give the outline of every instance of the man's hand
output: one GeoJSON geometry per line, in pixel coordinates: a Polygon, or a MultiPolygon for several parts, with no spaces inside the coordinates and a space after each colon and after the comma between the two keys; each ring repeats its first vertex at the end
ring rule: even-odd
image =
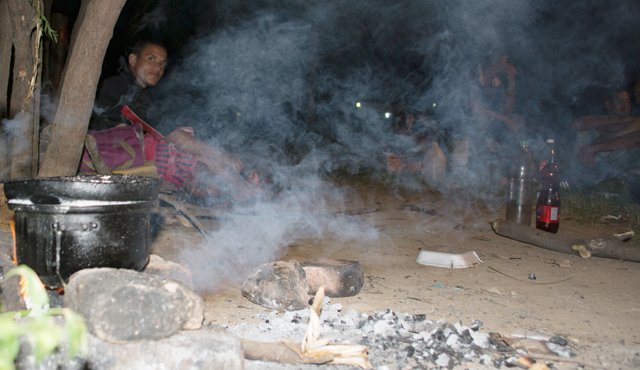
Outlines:
{"type": "Polygon", "coordinates": [[[244,165],[242,161],[241,160],[226,153],[221,153],[220,156],[220,162],[221,160],[223,166],[232,168],[233,169],[238,172],[240,172],[244,169],[244,165]]]}
{"type": "Polygon", "coordinates": [[[387,156],[387,168],[390,172],[394,172],[397,173],[402,172],[405,166],[404,160],[403,160],[401,156],[395,153],[388,153],[387,156]]]}

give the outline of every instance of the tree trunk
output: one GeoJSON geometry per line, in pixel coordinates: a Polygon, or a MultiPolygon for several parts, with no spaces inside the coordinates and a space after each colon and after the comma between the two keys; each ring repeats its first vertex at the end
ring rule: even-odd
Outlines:
{"type": "Polygon", "coordinates": [[[63,73],[59,100],[53,122],[50,141],[46,150],[38,176],[45,177],[74,175],[78,167],[95,97],[97,85],[101,72],[101,66],[108,45],[113,33],[113,29],[126,0],[103,1],[99,0],[83,0],[77,20],[74,27],[67,64],[63,73]]]}
{"type": "Polygon", "coordinates": [[[13,28],[13,77],[8,116],[13,120],[10,135],[9,147],[11,159],[11,179],[21,179],[33,177],[32,151],[34,144],[34,133],[37,127],[38,118],[35,113],[35,102],[40,100],[33,97],[40,92],[37,88],[38,59],[41,40],[40,34],[37,30],[39,20],[33,7],[29,2],[22,0],[6,0],[13,28]]]}
{"type": "MultiPolygon", "coordinates": [[[[11,21],[9,15],[7,4],[5,1],[0,1],[0,119],[5,118],[8,111],[8,97],[9,81],[11,61],[11,50],[13,33],[11,29],[11,21]]],[[[0,182],[9,178],[10,166],[7,137],[4,125],[0,123],[0,182]]]]}
{"type": "Polygon", "coordinates": [[[0,1],[0,28],[0,118],[5,118],[8,111],[8,94],[11,60],[11,50],[13,33],[11,27],[12,23],[9,14],[7,4],[5,1],[0,1]]]}

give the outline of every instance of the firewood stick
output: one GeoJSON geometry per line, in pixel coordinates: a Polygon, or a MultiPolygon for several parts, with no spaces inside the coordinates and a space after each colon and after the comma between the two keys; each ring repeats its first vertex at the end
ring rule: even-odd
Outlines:
{"type": "Polygon", "coordinates": [[[186,206],[182,205],[181,202],[173,198],[167,194],[162,194],[162,193],[158,195],[158,199],[165,202],[170,205],[176,210],[186,217],[187,219],[206,240],[209,236],[203,224],[188,210],[186,206]]]}
{"type": "Polygon", "coordinates": [[[262,342],[246,339],[242,339],[244,354],[244,359],[272,362],[294,364],[303,364],[307,363],[320,364],[324,364],[330,362],[334,356],[327,354],[320,356],[302,356],[297,350],[298,345],[293,343],[275,342],[262,342]]]}
{"type": "Polygon", "coordinates": [[[320,286],[316,292],[313,302],[311,306],[311,309],[315,311],[318,316],[319,316],[322,308],[324,297],[325,296],[324,291],[325,291],[324,286],[320,286]]]}
{"type": "Polygon", "coordinates": [[[103,161],[98,149],[96,141],[91,135],[87,135],[85,139],[85,146],[88,152],[95,169],[98,174],[104,175],[111,174],[110,170],[103,161]]]}
{"type": "Polygon", "coordinates": [[[575,364],[582,367],[586,367],[596,369],[600,369],[605,367],[602,365],[577,359],[572,358],[568,358],[551,355],[546,354],[530,353],[529,356],[537,360],[541,360],[555,362],[563,362],[568,363],[575,364]]]}
{"type": "Polygon", "coordinates": [[[242,339],[242,344],[245,358],[251,360],[256,360],[272,362],[296,364],[301,364],[302,360],[296,351],[287,346],[283,343],[277,342],[260,342],[246,339],[242,339]]]}
{"type": "Polygon", "coordinates": [[[508,221],[499,219],[491,223],[493,230],[499,235],[543,248],[569,254],[578,254],[585,258],[590,256],[624,260],[634,262],[640,262],[640,247],[635,247],[628,245],[621,241],[613,235],[607,236],[601,238],[585,239],[578,239],[565,235],[551,233],[523,225],[508,221]]]}

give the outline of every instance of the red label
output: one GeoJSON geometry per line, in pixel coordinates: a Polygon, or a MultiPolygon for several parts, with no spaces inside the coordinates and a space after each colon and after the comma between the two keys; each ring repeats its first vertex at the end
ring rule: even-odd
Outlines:
{"type": "Polygon", "coordinates": [[[543,171],[542,170],[546,165],[548,162],[549,161],[545,159],[545,160],[540,161],[539,166],[539,171],[543,171]]]}
{"type": "Polygon", "coordinates": [[[537,220],[544,223],[559,223],[560,210],[558,206],[541,205],[537,207],[536,214],[537,220]]]}

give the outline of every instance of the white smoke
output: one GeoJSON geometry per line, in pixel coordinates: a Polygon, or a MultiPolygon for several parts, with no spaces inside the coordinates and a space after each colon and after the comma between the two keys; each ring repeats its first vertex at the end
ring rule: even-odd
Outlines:
{"type": "Polygon", "coordinates": [[[188,265],[193,274],[194,287],[199,290],[214,290],[226,281],[241,282],[261,264],[276,260],[286,254],[286,248],[295,241],[303,239],[321,239],[329,235],[334,240],[346,242],[356,240],[364,241],[377,239],[377,232],[374,226],[340,212],[341,196],[333,186],[314,177],[298,178],[298,179],[279,195],[277,201],[256,202],[250,205],[236,205],[234,209],[221,215],[216,228],[200,245],[184,248],[179,257],[180,261],[188,265]]]}
{"type": "MultiPolygon", "coordinates": [[[[640,8],[630,1],[610,2],[589,1],[569,3],[549,1],[389,1],[374,0],[363,2],[326,1],[315,4],[299,1],[220,2],[209,18],[217,20],[219,26],[191,41],[176,65],[171,67],[162,85],[165,97],[155,109],[163,125],[192,125],[201,137],[240,156],[246,164],[268,173],[287,184],[278,201],[258,204],[251,208],[236,208],[223,220],[208,242],[182,256],[199,271],[209,271],[208,282],[224,280],[241,270],[277,257],[284,247],[297,238],[341,232],[350,222],[337,222],[323,197],[337,190],[319,180],[324,173],[342,169],[355,173],[370,170],[384,177],[384,153],[391,148],[409,148],[412,144],[392,133],[388,123],[381,116],[395,101],[411,112],[434,110],[433,117],[451,138],[481,140],[496,133],[479,130],[469,112],[469,95],[481,60],[493,49],[505,52],[517,69],[517,112],[527,120],[527,137],[534,147],[552,135],[563,148],[574,137],[570,125],[582,103],[584,90],[589,86],[607,87],[621,84],[628,70],[627,56],[638,57],[621,48],[631,37],[640,8]],[[362,102],[361,109],[355,109],[355,102],[362,102]]],[[[472,151],[468,166],[456,173],[458,183],[481,195],[489,194],[485,186],[497,183],[498,173],[485,173],[485,166],[501,167],[500,159],[478,150],[472,151]]],[[[348,232],[346,237],[355,237],[358,232],[375,237],[370,226],[359,225],[348,232]]],[[[516,147],[520,138],[507,137],[506,141],[516,147]]],[[[423,182],[401,184],[418,190],[423,182]]]]}

